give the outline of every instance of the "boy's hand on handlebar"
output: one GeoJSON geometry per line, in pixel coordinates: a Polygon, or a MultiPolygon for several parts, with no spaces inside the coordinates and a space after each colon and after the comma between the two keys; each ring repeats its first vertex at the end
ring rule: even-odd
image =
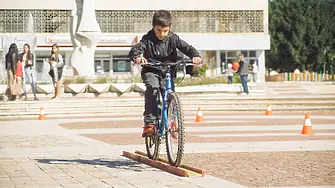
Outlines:
{"type": "Polygon", "coordinates": [[[139,57],[135,59],[135,63],[138,64],[142,64],[140,63],[146,64],[147,62],[147,60],[143,57],[139,57]]]}
{"type": "Polygon", "coordinates": [[[197,65],[201,64],[202,60],[200,57],[193,57],[192,62],[192,63],[197,65]]]}

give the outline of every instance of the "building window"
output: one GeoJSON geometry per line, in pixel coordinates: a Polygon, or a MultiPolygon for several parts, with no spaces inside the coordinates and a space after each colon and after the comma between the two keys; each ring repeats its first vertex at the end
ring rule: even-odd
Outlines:
{"type": "Polygon", "coordinates": [[[109,74],[110,72],[110,59],[95,59],[94,64],[94,68],[96,73],[99,74],[109,74]]]}
{"type": "Polygon", "coordinates": [[[131,70],[131,63],[128,57],[126,56],[113,56],[113,72],[130,72],[131,70]]]}

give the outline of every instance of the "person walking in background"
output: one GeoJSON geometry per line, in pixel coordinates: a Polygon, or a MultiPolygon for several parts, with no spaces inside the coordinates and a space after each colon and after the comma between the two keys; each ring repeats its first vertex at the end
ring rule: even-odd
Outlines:
{"type": "Polygon", "coordinates": [[[226,66],[228,66],[227,72],[228,80],[228,86],[232,86],[234,73],[237,71],[235,70],[234,70],[231,63],[230,63],[226,66]]]}
{"type": "Polygon", "coordinates": [[[254,67],[256,72],[255,71],[256,83],[259,83],[260,82],[258,77],[259,67],[259,59],[256,59],[255,63],[256,67],[254,67]]]}
{"type": "Polygon", "coordinates": [[[49,75],[51,76],[55,89],[55,93],[53,97],[50,99],[59,100],[60,90],[60,82],[62,75],[64,64],[63,59],[60,53],[59,52],[59,46],[56,44],[54,44],[52,45],[51,56],[49,60],[50,68],[49,75]]]}
{"type": "Polygon", "coordinates": [[[26,81],[26,79],[29,80],[30,85],[34,95],[34,99],[35,101],[39,100],[36,95],[36,80],[34,74],[33,76],[32,68],[34,65],[33,56],[30,50],[30,48],[29,44],[24,44],[23,49],[24,52],[20,54],[20,60],[22,64],[23,68],[23,92],[24,100],[27,100],[26,81]]]}
{"type": "Polygon", "coordinates": [[[248,72],[248,62],[244,59],[244,55],[243,54],[239,54],[238,56],[239,68],[237,72],[240,76],[242,84],[243,89],[243,93],[241,94],[245,95],[249,95],[248,84],[247,85],[248,74],[249,70],[248,72]]]}
{"type": "Polygon", "coordinates": [[[14,100],[17,98],[11,94],[12,92],[10,89],[11,84],[16,81],[16,76],[17,64],[19,60],[19,57],[17,45],[14,43],[12,43],[9,48],[9,50],[5,57],[5,67],[7,71],[8,82],[7,83],[8,86],[5,93],[5,97],[4,100],[6,101],[10,100],[14,100]]]}
{"type": "Polygon", "coordinates": [[[253,65],[252,77],[252,81],[256,83],[257,83],[257,79],[258,67],[256,63],[256,61],[253,65]]]}

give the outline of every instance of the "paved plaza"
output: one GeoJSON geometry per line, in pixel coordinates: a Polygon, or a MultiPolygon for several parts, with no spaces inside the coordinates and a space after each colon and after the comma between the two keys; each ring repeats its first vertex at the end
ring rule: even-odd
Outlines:
{"type": "MultiPolygon", "coordinates": [[[[47,114],[47,120],[18,119],[4,120],[0,121],[0,186],[5,188],[18,187],[32,188],[37,187],[67,187],[71,188],[82,187],[146,188],[151,187],[198,187],[304,187],[335,187],[335,112],[331,110],[310,112],[314,135],[300,135],[304,120],[304,110],[276,112],[274,107],[273,116],[264,116],[264,112],[224,112],[204,111],[204,123],[194,123],[196,112],[185,112],[186,136],[185,156],[182,163],[205,170],[205,177],[182,178],[131,160],[122,156],[123,151],[133,152],[137,150],[145,151],[144,141],[141,137],[142,126],[142,116],[134,115],[130,112],[121,117],[56,117],[49,119],[47,114]]],[[[162,145],[161,152],[163,158],[166,150],[162,145]]],[[[69,103],[78,99],[65,99],[69,103]]],[[[209,97],[204,93],[203,98],[209,97]]],[[[191,107],[186,105],[186,109],[191,107]]]]}

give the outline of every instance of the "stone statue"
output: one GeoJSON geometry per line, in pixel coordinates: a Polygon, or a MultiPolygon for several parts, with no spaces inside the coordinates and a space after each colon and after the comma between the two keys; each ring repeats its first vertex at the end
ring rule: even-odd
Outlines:
{"type": "Polygon", "coordinates": [[[74,70],[74,75],[86,76],[90,76],[94,75],[94,55],[97,43],[98,43],[101,31],[95,16],[94,4],[94,0],[74,0],[74,7],[72,11],[70,32],[72,43],[74,48],[70,58],[70,63],[74,70]]]}

